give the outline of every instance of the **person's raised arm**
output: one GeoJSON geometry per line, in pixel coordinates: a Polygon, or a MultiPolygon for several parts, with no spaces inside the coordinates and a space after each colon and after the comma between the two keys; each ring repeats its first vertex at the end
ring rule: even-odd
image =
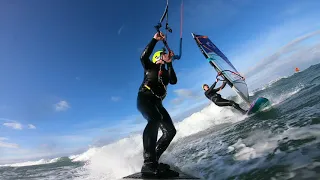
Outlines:
{"type": "Polygon", "coordinates": [[[173,85],[177,83],[177,77],[173,67],[172,62],[171,62],[167,64],[169,77],[169,83],[173,85]]]}
{"type": "MultiPolygon", "coordinates": [[[[177,83],[177,77],[175,72],[173,66],[172,62],[168,63],[167,63],[169,78],[169,83],[173,85],[177,83]]],[[[172,52],[170,52],[170,57],[173,57],[174,55],[174,53],[172,52]]]]}
{"type": "Polygon", "coordinates": [[[152,39],[149,43],[145,48],[141,55],[140,59],[141,61],[141,63],[144,69],[148,69],[149,65],[150,63],[151,65],[151,62],[149,58],[157,42],[157,40],[153,38],[152,39]]]}
{"type": "Polygon", "coordinates": [[[140,59],[143,67],[144,69],[148,69],[149,65],[152,64],[152,63],[149,58],[152,53],[152,51],[153,51],[156,44],[159,40],[163,40],[164,38],[164,36],[161,31],[160,34],[158,33],[157,32],[149,43],[145,48],[141,55],[140,59]]]}
{"type": "Polygon", "coordinates": [[[218,81],[218,79],[216,79],[216,80],[209,88],[206,92],[206,93],[210,93],[215,90],[214,88],[216,85],[218,81]]]}
{"type": "Polygon", "coordinates": [[[227,83],[225,80],[222,85],[218,88],[216,90],[217,92],[222,90],[225,86],[227,83]]]}

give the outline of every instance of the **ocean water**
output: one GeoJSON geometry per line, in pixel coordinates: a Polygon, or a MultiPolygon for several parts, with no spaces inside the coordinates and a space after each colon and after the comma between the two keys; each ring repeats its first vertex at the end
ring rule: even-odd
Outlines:
{"type": "MultiPolygon", "coordinates": [[[[219,180],[224,179],[245,179],[270,180],[288,179],[292,180],[313,179],[320,179],[320,64],[316,64],[301,72],[278,79],[251,94],[251,101],[260,96],[268,98],[272,103],[272,108],[251,116],[243,116],[231,108],[221,108],[212,104],[200,111],[193,114],[180,122],[176,123],[177,135],[160,160],[178,168],[185,173],[205,179],[219,180]]],[[[142,138],[140,133],[98,148],[92,148],[81,154],[47,160],[43,159],[36,161],[4,165],[0,165],[0,180],[7,180],[32,179],[57,180],[74,179],[78,180],[119,179],[124,176],[131,174],[140,170],[142,163],[142,138]]]]}

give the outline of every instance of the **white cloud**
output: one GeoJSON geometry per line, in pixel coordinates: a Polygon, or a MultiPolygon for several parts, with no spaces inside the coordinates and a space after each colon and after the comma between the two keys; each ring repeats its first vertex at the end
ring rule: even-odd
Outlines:
{"type": "Polygon", "coordinates": [[[8,123],[4,123],[3,125],[14,129],[21,130],[22,130],[22,124],[15,122],[6,122],[8,123]]]}
{"type": "Polygon", "coordinates": [[[58,103],[54,105],[56,111],[65,111],[70,108],[70,107],[67,101],[62,101],[58,102],[58,103]]]}
{"type": "MultiPolygon", "coordinates": [[[[289,52],[289,51],[283,51],[276,53],[279,49],[286,50],[288,46],[299,44],[300,42],[317,34],[317,31],[320,24],[317,18],[310,17],[308,18],[299,18],[287,20],[283,23],[276,26],[272,26],[259,34],[259,35],[252,39],[245,41],[240,45],[226,54],[237,69],[241,72],[248,71],[247,67],[252,67],[261,61],[263,61],[267,58],[271,56],[272,54],[276,55],[280,53],[289,52]],[[302,36],[302,34],[306,34],[302,36]]],[[[295,50],[291,48],[290,50],[295,50]]]]}
{"type": "Polygon", "coordinates": [[[178,96],[188,98],[196,96],[195,95],[193,91],[189,89],[177,89],[173,91],[178,95],[178,96]]]}
{"type": "MultiPolygon", "coordinates": [[[[320,54],[320,44],[315,44],[318,42],[315,37],[315,36],[320,34],[319,31],[313,31],[310,33],[309,28],[303,28],[308,22],[301,21],[279,26],[269,31],[264,32],[263,34],[264,39],[258,38],[243,43],[243,47],[227,52],[226,55],[236,67],[238,69],[243,72],[246,70],[251,73],[246,74],[246,77],[249,90],[261,87],[261,85],[268,83],[269,81],[278,78],[274,75],[280,76],[278,75],[282,74],[282,76],[289,75],[294,73],[294,68],[298,67],[302,70],[311,65],[319,62],[320,54]],[[301,28],[292,29],[293,25],[301,28]],[[263,59],[262,62],[258,60],[263,59]]],[[[206,61],[198,49],[199,53],[199,57],[195,56],[188,57],[191,59],[196,59],[203,58],[202,64],[200,61],[198,67],[191,69],[179,70],[177,75],[181,84],[186,88],[184,89],[179,89],[174,91],[178,97],[171,100],[173,107],[169,114],[181,114],[185,109],[187,107],[201,101],[206,102],[211,102],[204,97],[201,87],[202,83],[213,83],[215,78],[216,72],[206,61]],[[199,97],[199,99],[191,98],[194,94],[199,97]]],[[[226,88],[222,93],[224,95],[236,95],[230,88],[226,88]]]]}
{"type": "MultiPolygon", "coordinates": [[[[246,73],[250,75],[247,81],[249,85],[249,89],[253,89],[258,88],[265,83],[284,76],[290,75],[294,73],[294,67],[299,67],[300,71],[308,67],[313,64],[319,63],[320,55],[320,44],[307,45],[303,45],[301,41],[303,40],[302,38],[298,38],[292,41],[272,55],[262,60],[259,64],[255,66],[246,73]],[[260,81],[263,79],[263,82],[260,81]]],[[[313,36],[303,36],[306,39],[313,36]]],[[[320,31],[317,32],[320,34],[320,31]]]]}
{"type": "Polygon", "coordinates": [[[173,91],[175,92],[174,93],[178,96],[177,97],[171,100],[171,103],[175,105],[179,105],[183,103],[184,102],[186,98],[193,98],[197,97],[195,93],[190,89],[177,89],[173,91]]]}
{"type": "MultiPolygon", "coordinates": [[[[299,65],[299,67],[308,66],[316,62],[315,58],[318,52],[317,48],[308,48],[309,50],[299,47],[305,39],[312,38],[318,33],[320,23],[315,16],[306,16],[308,17],[286,18],[280,24],[263,29],[257,35],[252,38],[252,36],[240,43],[236,41],[234,42],[233,48],[223,49],[225,45],[222,43],[228,44],[227,42],[222,40],[217,45],[225,54],[236,68],[243,74],[250,71],[251,72],[245,75],[249,89],[255,89],[257,84],[251,83],[249,75],[253,77],[253,73],[259,74],[262,76],[255,80],[260,86],[269,82],[264,76],[274,78],[270,76],[277,71],[281,71],[285,73],[284,75],[292,74],[293,70],[291,66],[299,65]],[[283,58],[279,61],[274,57],[287,56],[295,53],[296,55],[291,58],[293,59],[283,58]],[[262,60],[260,64],[260,70],[268,69],[269,73],[262,74],[256,66],[262,60]],[[279,69],[280,66],[292,69],[291,73],[287,68],[286,71],[279,69]],[[273,62],[276,67],[275,69],[267,64],[273,62]],[[302,56],[303,52],[307,54],[302,56]]],[[[197,61],[197,66],[186,70],[183,73],[180,69],[176,71],[180,82],[185,88],[190,89],[200,95],[201,91],[201,85],[204,83],[213,83],[215,78],[216,72],[207,62],[193,41],[195,53],[192,54],[185,51],[185,56],[186,60],[197,61]]],[[[206,33],[206,31],[196,30],[200,34],[208,35],[215,43],[216,39],[214,35],[206,33]]],[[[225,88],[222,94],[227,95],[236,95],[230,88],[225,88]]],[[[179,104],[184,100],[179,99],[175,99],[170,102],[179,104]]],[[[205,14],[209,12],[201,12],[201,15],[198,15],[194,18],[205,17],[205,14]]],[[[219,25],[221,24],[217,22],[213,24],[219,25]]],[[[190,11],[189,16],[193,15],[190,11]]],[[[198,8],[203,5],[198,5],[198,8]]],[[[210,9],[208,7],[204,9],[210,9]]]]}
{"type": "Polygon", "coordinates": [[[117,102],[121,100],[121,97],[116,96],[112,96],[111,99],[112,101],[117,102]]]}
{"type": "MultiPolygon", "coordinates": [[[[14,129],[18,130],[22,130],[24,126],[24,125],[23,125],[20,123],[10,119],[4,118],[0,118],[0,121],[4,121],[6,123],[3,123],[3,127],[4,126],[14,129]]],[[[36,129],[36,126],[32,125],[34,124],[29,124],[25,126],[27,126],[30,129],[36,129]]]]}
{"type": "Polygon", "coordinates": [[[172,104],[177,105],[182,104],[184,100],[183,98],[178,97],[171,100],[171,102],[172,104]]]}
{"type": "Polygon", "coordinates": [[[267,65],[268,64],[278,60],[280,57],[294,51],[300,50],[303,48],[295,48],[299,43],[312,37],[320,34],[320,29],[319,31],[315,31],[297,38],[293,40],[281,48],[273,54],[272,55],[265,58],[256,65],[249,69],[249,71],[244,74],[251,74],[260,72],[262,68],[263,70],[267,65]]]}
{"type": "MultiPolygon", "coordinates": [[[[52,159],[56,157],[68,156],[69,155],[75,152],[79,152],[79,148],[65,148],[52,152],[52,149],[45,148],[44,146],[40,146],[36,149],[25,149],[19,148],[4,150],[3,148],[2,151],[3,155],[0,160],[0,165],[10,164],[14,163],[18,163],[16,164],[12,164],[18,166],[30,164],[39,164],[39,159],[52,159]]],[[[81,153],[82,152],[86,149],[82,149],[81,153]]]]}
{"type": "Polygon", "coordinates": [[[32,124],[28,124],[29,129],[36,129],[36,127],[32,124]]]}
{"type": "Polygon", "coordinates": [[[120,35],[124,27],[124,25],[123,25],[119,28],[118,33],[118,35],[120,35]]]}
{"type": "Polygon", "coordinates": [[[9,139],[8,138],[2,137],[0,137],[0,148],[18,148],[19,146],[20,145],[13,143],[11,143],[3,142],[9,139]]]}
{"type": "Polygon", "coordinates": [[[174,92],[177,96],[177,97],[171,100],[171,103],[175,105],[180,105],[186,101],[184,100],[200,100],[198,99],[202,97],[202,93],[200,96],[199,92],[200,91],[196,92],[191,89],[187,89],[183,88],[182,89],[178,89],[174,90],[174,92]]]}

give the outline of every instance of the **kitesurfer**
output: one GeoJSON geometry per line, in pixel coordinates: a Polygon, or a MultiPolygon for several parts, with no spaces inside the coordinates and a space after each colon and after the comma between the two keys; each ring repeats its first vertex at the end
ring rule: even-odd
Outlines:
{"type": "MultiPolygon", "coordinates": [[[[248,111],[243,110],[238,104],[231,100],[223,99],[219,93],[218,92],[222,90],[225,86],[227,82],[225,80],[223,83],[219,88],[214,89],[216,85],[216,84],[219,80],[217,77],[216,80],[210,87],[207,84],[203,84],[202,88],[206,92],[204,93],[207,98],[213,102],[218,106],[232,106],[236,109],[238,110],[243,114],[244,114],[248,111]]],[[[220,73],[219,71],[218,76],[221,76],[221,72],[220,73]]]]}
{"type": "Polygon", "coordinates": [[[155,52],[150,62],[149,58],[155,46],[158,41],[162,41],[166,38],[162,32],[157,32],[142,53],[140,58],[144,72],[144,77],[137,96],[137,108],[143,116],[148,122],[143,132],[143,153],[144,163],[140,171],[144,174],[150,175],[158,174],[162,172],[166,175],[171,176],[180,176],[177,172],[170,170],[170,166],[166,164],[158,162],[160,157],[167,148],[177,132],[170,116],[167,111],[163,106],[162,102],[167,93],[167,86],[169,83],[173,85],[177,83],[177,78],[172,63],[172,58],[174,54],[172,51],[168,54],[163,50],[155,52]],[[160,139],[157,141],[159,126],[163,133],[160,139]]]}

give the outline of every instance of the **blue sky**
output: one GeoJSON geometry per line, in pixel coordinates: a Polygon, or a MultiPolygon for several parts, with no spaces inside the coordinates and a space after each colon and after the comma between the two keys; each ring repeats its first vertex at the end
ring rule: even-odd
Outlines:
{"type": "MultiPolygon", "coordinates": [[[[85,1],[42,1],[38,0],[14,1],[5,0],[0,2],[0,151],[0,164],[16,160],[21,160],[79,152],[93,145],[101,145],[141,130],[146,123],[136,108],[136,95],[143,77],[143,70],[140,63],[139,57],[143,49],[154,35],[155,31],[153,27],[158,21],[164,10],[165,0],[148,1],[142,0],[138,2],[129,0],[111,1],[96,0],[89,3],[85,1]]],[[[320,29],[319,14],[320,1],[314,0],[305,1],[291,0],[271,1],[235,0],[184,0],[183,55],[181,60],[173,63],[178,77],[178,84],[169,88],[169,94],[164,103],[176,122],[186,112],[190,113],[198,106],[209,103],[203,96],[200,84],[213,82],[216,75],[200,52],[191,36],[191,32],[206,35],[227,55],[240,72],[250,72],[250,68],[258,67],[259,63],[272,61],[273,54],[282,50],[287,45],[294,50],[291,43],[309,33],[315,33],[305,39],[312,39],[302,44],[305,48],[317,45],[316,32],[320,29]]],[[[172,1],[169,8],[169,22],[174,32],[167,37],[172,50],[178,50],[180,18],[180,1],[172,1]]],[[[262,85],[251,81],[248,88],[262,85]]],[[[163,46],[160,42],[157,49],[163,46]]],[[[309,64],[316,62],[310,59],[309,64]]],[[[260,78],[259,82],[267,83],[260,78]]]]}

